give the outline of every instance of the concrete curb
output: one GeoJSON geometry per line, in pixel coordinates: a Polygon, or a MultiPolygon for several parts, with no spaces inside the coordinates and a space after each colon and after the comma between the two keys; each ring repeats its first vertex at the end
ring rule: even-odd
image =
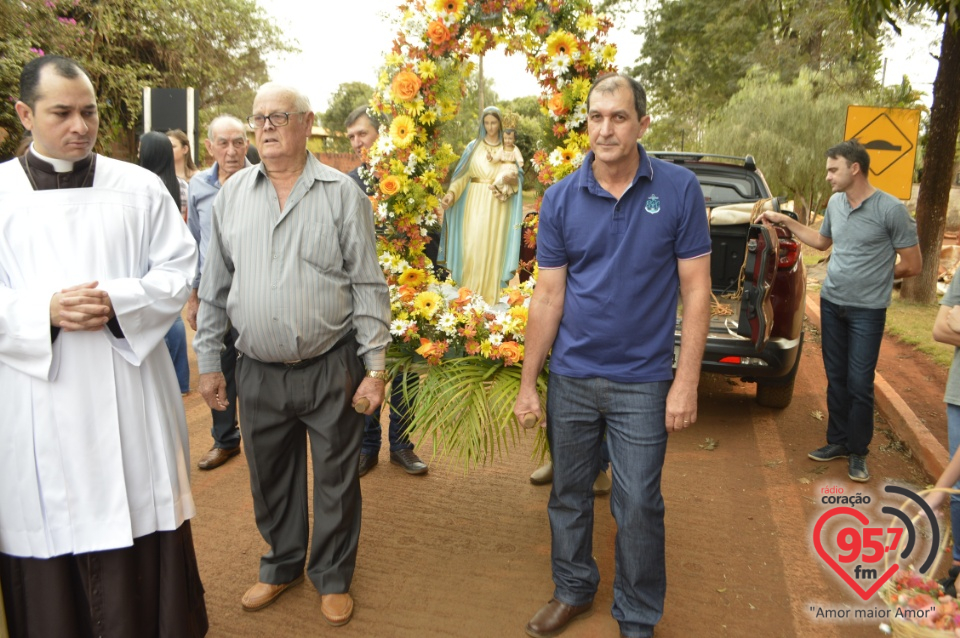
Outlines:
{"type": "MultiPolygon", "coordinates": [[[[891,427],[898,439],[908,446],[912,453],[930,477],[935,481],[942,473],[949,462],[949,455],[946,449],[929,431],[912,410],[894,389],[880,374],[875,374],[875,406],[891,427]]],[[[806,297],[806,317],[820,330],[820,315],[819,298],[808,293],[806,297]]]]}

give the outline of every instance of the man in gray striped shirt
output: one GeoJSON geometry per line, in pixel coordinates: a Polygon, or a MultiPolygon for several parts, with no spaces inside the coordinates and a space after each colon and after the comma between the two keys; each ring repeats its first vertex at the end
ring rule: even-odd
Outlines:
{"type": "Polygon", "coordinates": [[[376,253],[372,208],[367,198],[346,175],[320,164],[305,148],[314,120],[307,98],[295,89],[271,83],[259,88],[248,123],[254,128],[262,164],[241,170],[223,186],[214,203],[213,229],[199,293],[201,301],[195,345],[201,377],[200,391],[212,409],[223,409],[227,401],[225,380],[220,371],[220,351],[229,320],[237,331],[237,379],[242,431],[249,468],[257,527],[271,548],[261,559],[259,580],[242,598],[243,609],[254,612],[274,602],[287,588],[302,581],[304,569],[322,596],[321,613],[331,625],[343,625],[352,617],[353,601],[349,592],[355,565],[361,512],[358,460],[364,419],[353,407],[370,415],[383,401],[390,314],[388,290],[376,253]],[[306,470],[308,437],[314,472],[314,536],[307,561],[308,521],[306,470]]]}

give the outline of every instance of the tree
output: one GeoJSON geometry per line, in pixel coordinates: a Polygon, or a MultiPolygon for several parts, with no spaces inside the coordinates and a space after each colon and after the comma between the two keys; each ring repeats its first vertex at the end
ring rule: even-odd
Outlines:
{"type": "Polygon", "coordinates": [[[828,186],[824,179],[824,151],[842,138],[847,105],[855,101],[852,95],[825,87],[821,77],[812,71],[802,70],[796,80],[788,84],[781,83],[774,73],[755,68],[742,81],[741,88],[710,122],[706,129],[702,145],[712,152],[742,156],[750,154],[755,157],[775,195],[789,195],[794,199],[796,212],[801,221],[805,220],[807,212],[821,210],[830,194],[828,186]]]}
{"type": "Polygon", "coordinates": [[[675,149],[696,147],[704,124],[738,89],[738,82],[755,66],[770,72],[780,81],[790,85],[803,68],[822,73],[824,82],[844,83],[843,89],[863,89],[872,84],[872,77],[879,64],[879,47],[875,40],[855,37],[849,14],[829,0],[741,0],[727,3],[705,2],[698,0],[657,0],[648,13],[648,21],[636,31],[645,38],[638,63],[631,71],[647,88],[656,125],[651,133],[651,141],[661,148],[675,149]]]}
{"type": "MultiPolygon", "coordinates": [[[[477,65],[470,64],[469,73],[464,85],[465,93],[455,119],[443,125],[442,138],[444,142],[450,143],[455,152],[459,153],[463,151],[468,143],[476,139],[480,123],[479,75],[477,65]]],[[[494,78],[486,77],[484,81],[484,102],[486,106],[499,105],[499,97],[494,88],[494,78]]]]}
{"type": "Polygon", "coordinates": [[[362,82],[346,82],[341,84],[329,101],[329,108],[322,113],[320,124],[331,134],[326,143],[326,150],[334,152],[349,152],[351,148],[346,136],[345,119],[354,109],[368,104],[376,89],[362,82]]]}
{"type": "Polygon", "coordinates": [[[934,83],[927,141],[916,212],[923,266],[921,275],[904,281],[900,295],[905,299],[920,303],[934,303],[936,299],[936,284],[939,262],[939,253],[944,231],[960,123],[960,48],[960,0],[848,0],[848,4],[859,26],[867,33],[874,33],[881,22],[887,22],[899,33],[897,19],[909,18],[909,11],[928,10],[936,14],[938,22],[943,24],[943,30],[938,69],[934,83]]]}
{"type": "Polygon", "coordinates": [[[201,123],[224,111],[241,117],[249,111],[255,89],[268,78],[265,56],[294,50],[253,0],[223,0],[213,3],[202,0],[0,0],[0,58],[0,89],[5,99],[0,125],[9,135],[0,145],[0,154],[8,156],[21,128],[12,107],[18,93],[19,70],[29,58],[51,52],[76,59],[89,73],[98,97],[101,119],[99,148],[111,148],[114,154],[131,156],[135,147],[135,132],[142,112],[141,88],[145,86],[168,87],[195,87],[200,95],[201,123]]]}
{"type": "Polygon", "coordinates": [[[525,96],[502,102],[499,106],[503,112],[514,112],[520,117],[517,126],[517,145],[524,159],[524,183],[526,188],[536,184],[536,172],[531,161],[534,152],[539,149],[546,149],[549,132],[549,119],[543,116],[537,96],[525,96]]]}

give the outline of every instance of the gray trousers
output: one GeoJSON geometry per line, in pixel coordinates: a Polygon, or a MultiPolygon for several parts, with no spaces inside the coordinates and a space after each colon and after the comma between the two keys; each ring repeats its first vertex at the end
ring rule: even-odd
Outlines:
{"type": "Polygon", "coordinates": [[[299,369],[260,362],[242,354],[237,363],[237,378],[245,456],[248,464],[257,527],[270,549],[261,559],[259,581],[274,584],[288,583],[303,573],[309,536],[306,444],[309,438],[313,470],[313,533],[306,573],[321,594],[349,592],[355,566],[361,519],[361,495],[358,471],[358,461],[364,423],[363,416],[352,409],[351,400],[364,375],[364,367],[356,352],[356,342],[352,339],[333,348],[320,361],[299,369]]]}

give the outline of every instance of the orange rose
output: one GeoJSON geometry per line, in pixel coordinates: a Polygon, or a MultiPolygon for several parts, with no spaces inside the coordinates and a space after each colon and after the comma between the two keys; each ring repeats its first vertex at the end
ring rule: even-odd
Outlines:
{"type": "Polygon", "coordinates": [[[428,361],[428,363],[435,364],[439,363],[447,349],[446,344],[441,342],[433,342],[427,339],[421,337],[421,347],[416,349],[416,353],[428,361]]]}
{"type": "Polygon", "coordinates": [[[406,102],[412,100],[420,90],[421,82],[418,76],[414,73],[407,70],[399,72],[394,78],[391,87],[392,94],[395,99],[406,102]]]}
{"type": "Polygon", "coordinates": [[[401,301],[407,303],[411,302],[415,298],[416,294],[416,289],[410,286],[406,285],[401,285],[398,289],[399,296],[401,301]]]}
{"type": "Polygon", "coordinates": [[[431,42],[436,45],[440,45],[448,40],[450,37],[449,31],[444,23],[438,20],[435,20],[428,25],[427,34],[431,42]]]}
{"type": "Polygon", "coordinates": [[[399,192],[401,185],[400,179],[394,175],[387,175],[380,183],[379,187],[382,192],[389,197],[394,195],[399,192]]]}
{"type": "Polygon", "coordinates": [[[548,103],[548,107],[556,116],[562,115],[568,111],[564,103],[562,94],[558,93],[552,96],[548,103]]]}
{"type": "Polygon", "coordinates": [[[471,299],[471,293],[469,289],[465,287],[461,287],[458,291],[458,299],[451,302],[455,307],[462,308],[470,303],[471,299]]]}
{"type": "Polygon", "coordinates": [[[523,354],[521,345],[512,341],[505,341],[500,344],[498,348],[499,355],[503,358],[505,365],[512,365],[518,363],[521,359],[523,354]]]}

